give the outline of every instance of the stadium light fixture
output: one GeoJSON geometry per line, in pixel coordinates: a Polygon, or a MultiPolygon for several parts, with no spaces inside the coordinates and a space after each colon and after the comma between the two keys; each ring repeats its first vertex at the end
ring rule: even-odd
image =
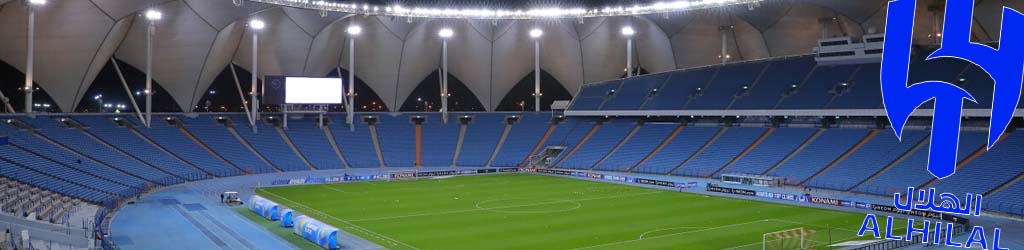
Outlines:
{"type": "Polygon", "coordinates": [[[252,57],[251,64],[252,62],[251,73],[251,80],[250,101],[243,104],[244,105],[252,105],[248,111],[251,113],[248,118],[251,127],[254,133],[257,133],[257,128],[256,123],[259,119],[259,99],[257,99],[258,77],[259,48],[258,43],[259,30],[265,28],[266,24],[261,20],[253,18],[249,22],[249,26],[253,29],[252,36],[252,57]]]}
{"type": "Polygon", "coordinates": [[[540,84],[540,38],[543,34],[542,30],[538,28],[533,28],[529,33],[530,37],[534,38],[534,68],[534,93],[532,93],[534,100],[534,111],[539,113],[540,109],[540,100],[542,94],[540,84]]]}
{"type": "Polygon", "coordinates": [[[453,36],[454,35],[454,31],[452,29],[448,28],[442,28],[438,33],[439,36],[443,38],[449,38],[453,36]]]}
{"type": "MultiPolygon", "coordinates": [[[[349,73],[348,91],[345,102],[346,118],[346,123],[349,123],[350,130],[354,131],[354,124],[355,116],[354,118],[355,94],[355,71],[356,64],[355,60],[356,48],[355,50],[356,37],[363,31],[359,25],[350,24],[346,31],[349,35],[349,63],[348,67],[349,73]]],[[[340,75],[340,65],[339,67],[339,77],[340,75]]]]}
{"type": "Polygon", "coordinates": [[[34,92],[37,89],[33,87],[34,81],[34,64],[35,57],[34,53],[35,49],[35,7],[44,5],[47,0],[28,0],[26,31],[26,57],[24,73],[25,73],[24,82],[24,96],[25,106],[24,104],[25,113],[31,113],[35,112],[32,108],[34,92]]]}
{"type": "Polygon", "coordinates": [[[491,19],[533,19],[556,18],[575,18],[621,16],[627,16],[666,13],[747,4],[755,4],[765,0],[682,0],[662,1],[646,4],[639,4],[631,6],[612,6],[600,8],[592,8],[585,6],[551,7],[545,6],[537,6],[524,9],[500,9],[485,7],[471,7],[465,8],[446,6],[423,6],[409,7],[398,4],[388,5],[379,5],[348,3],[341,3],[333,1],[283,0],[249,0],[254,2],[299,8],[367,15],[377,15],[401,17],[434,18],[491,19]]]}
{"type": "Polygon", "coordinates": [[[264,28],[265,28],[265,24],[262,20],[256,19],[254,19],[249,22],[249,26],[253,29],[256,30],[260,30],[264,28]]]}
{"type": "Polygon", "coordinates": [[[353,36],[361,34],[362,30],[360,26],[352,25],[354,26],[349,26],[346,30],[349,35],[353,35],[353,36]]]}
{"type": "Polygon", "coordinates": [[[621,31],[622,35],[627,36],[632,36],[636,34],[636,31],[630,26],[626,26],[621,29],[621,31]]]}
{"type": "Polygon", "coordinates": [[[535,39],[540,38],[543,34],[543,30],[542,30],[538,28],[533,28],[529,33],[530,37],[535,39]]]}
{"type": "Polygon", "coordinates": [[[162,14],[160,11],[154,10],[147,10],[145,13],[145,15],[146,19],[150,21],[154,21],[162,19],[162,14]]]}
{"type": "MultiPolygon", "coordinates": [[[[442,121],[446,125],[448,121],[448,98],[450,97],[450,93],[448,93],[448,76],[449,72],[448,67],[448,39],[454,35],[454,31],[449,28],[442,28],[437,34],[442,38],[442,60],[440,88],[442,121]]],[[[428,103],[428,110],[430,106],[428,103]]]]}
{"type": "Polygon", "coordinates": [[[623,35],[627,38],[626,55],[626,77],[633,77],[633,65],[632,61],[633,57],[632,52],[633,54],[633,37],[637,32],[630,26],[624,26],[621,30],[622,35],[623,35]]]}

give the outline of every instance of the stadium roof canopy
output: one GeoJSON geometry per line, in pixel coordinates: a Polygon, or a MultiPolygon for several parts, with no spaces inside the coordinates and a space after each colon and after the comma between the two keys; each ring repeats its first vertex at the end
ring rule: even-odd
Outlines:
{"type": "MultiPolygon", "coordinates": [[[[441,40],[436,36],[439,28],[452,28],[456,33],[450,40],[450,73],[465,83],[486,108],[492,111],[508,91],[533,70],[533,43],[528,33],[532,28],[543,28],[541,68],[552,75],[567,89],[573,92],[583,84],[624,76],[626,39],[619,32],[624,25],[635,28],[636,62],[651,73],[718,63],[724,33],[732,62],[810,53],[819,37],[850,36],[884,32],[885,0],[768,0],[753,4],[653,14],[579,18],[495,20],[439,19],[328,12],[240,0],[51,0],[36,10],[36,82],[44,88],[62,110],[73,110],[102,68],[113,56],[139,69],[145,66],[146,19],[139,15],[152,8],[163,12],[163,18],[156,23],[154,77],[186,111],[197,104],[216,76],[232,62],[248,70],[251,64],[251,30],[245,26],[252,17],[265,21],[267,28],[260,31],[259,70],[261,74],[322,76],[339,66],[347,69],[347,26],[360,25],[363,31],[356,40],[357,76],[373,88],[391,110],[395,110],[424,78],[440,67],[441,40]]],[[[0,0],[0,60],[24,71],[26,41],[26,0],[0,0]]],[[[974,37],[981,41],[998,40],[1001,4],[1024,10],[1024,1],[976,0],[974,37]]],[[[919,0],[915,40],[920,43],[935,43],[935,29],[943,8],[934,1],[919,0]]],[[[550,4],[564,2],[552,0],[534,1],[519,0],[501,3],[514,9],[537,2],[550,4]]],[[[418,4],[443,6],[454,1],[432,0],[418,4]]],[[[600,1],[604,3],[625,3],[620,1],[600,1]]],[[[571,4],[590,2],[577,0],[571,4]]]]}

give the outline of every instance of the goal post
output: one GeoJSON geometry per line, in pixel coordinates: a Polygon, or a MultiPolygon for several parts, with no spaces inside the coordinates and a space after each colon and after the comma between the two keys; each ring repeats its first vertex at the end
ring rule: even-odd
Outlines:
{"type": "Polygon", "coordinates": [[[816,231],[807,229],[802,227],[798,228],[777,231],[763,234],[762,239],[762,250],[793,250],[797,249],[801,250],[806,249],[815,249],[816,245],[813,239],[816,231]]]}
{"type": "Polygon", "coordinates": [[[386,181],[413,180],[417,179],[418,173],[416,170],[388,170],[385,175],[386,181]]]}

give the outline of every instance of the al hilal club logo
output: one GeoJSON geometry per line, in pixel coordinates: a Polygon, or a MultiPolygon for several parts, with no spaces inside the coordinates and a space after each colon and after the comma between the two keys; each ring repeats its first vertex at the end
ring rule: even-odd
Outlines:
{"type": "MultiPolygon", "coordinates": [[[[916,0],[891,0],[888,4],[885,39],[881,71],[881,89],[886,112],[896,134],[899,138],[910,114],[928,100],[935,100],[927,170],[940,180],[955,174],[960,125],[964,100],[977,103],[976,98],[959,86],[941,81],[929,81],[907,84],[915,14],[916,0]]],[[[991,148],[1009,124],[1020,98],[1024,73],[1024,31],[1024,14],[1007,7],[1003,8],[1002,32],[1000,36],[999,49],[970,41],[974,0],[947,0],[941,45],[927,60],[946,57],[960,59],[974,64],[989,74],[994,81],[992,105],[987,147],[991,148]]],[[[885,231],[885,239],[894,240],[914,241],[951,247],[972,248],[977,245],[986,250],[1007,250],[1001,247],[1001,228],[994,228],[991,239],[987,237],[983,226],[973,226],[965,241],[954,240],[956,228],[967,226],[966,219],[958,216],[981,216],[982,194],[966,194],[963,200],[951,193],[939,193],[933,188],[915,191],[915,187],[909,187],[905,194],[894,193],[892,210],[879,206],[885,211],[925,217],[916,224],[914,218],[908,218],[905,232],[893,230],[894,217],[887,215],[885,228],[881,229],[875,214],[866,215],[857,236],[870,235],[881,239],[880,231],[885,231]],[[933,222],[927,219],[940,219],[933,222]]]]}
{"type": "MultiPolygon", "coordinates": [[[[881,68],[881,86],[883,101],[888,118],[897,136],[901,136],[904,126],[912,112],[929,100],[935,99],[927,170],[937,178],[942,179],[953,175],[955,171],[960,125],[964,100],[977,102],[973,96],[960,86],[942,81],[929,81],[907,84],[915,14],[916,0],[891,0],[888,5],[883,56],[881,68]]],[[[1021,95],[1022,81],[1024,77],[1024,31],[1024,14],[1007,7],[1003,8],[999,49],[970,41],[974,0],[947,0],[942,36],[941,47],[926,58],[930,60],[938,58],[957,58],[974,64],[989,74],[994,80],[994,85],[987,147],[991,148],[1009,125],[1021,95]]]]}

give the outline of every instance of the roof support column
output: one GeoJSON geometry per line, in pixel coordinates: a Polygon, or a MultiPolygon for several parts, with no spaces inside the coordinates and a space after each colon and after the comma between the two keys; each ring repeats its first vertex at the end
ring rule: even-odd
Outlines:
{"type": "Polygon", "coordinates": [[[33,84],[34,70],[34,45],[35,39],[34,35],[35,31],[35,9],[32,3],[30,1],[27,10],[28,11],[27,30],[27,46],[25,76],[24,90],[25,92],[25,101],[24,112],[29,114],[33,113],[33,96],[34,88],[33,84]]]}
{"type": "MultiPolygon", "coordinates": [[[[351,34],[349,44],[349,68],[348,87],[348,91],[347,95],[348,99],[347,108],[347,122],[350,128],[350,131],[354,131],[354,106],[356,105],[354,101],[355,91],[354,93],[355,79],[354,75],[355,73],[355,36],[351,34]]],[[[340,68],[339,70],[339,77],[340,75],[340,68]]]]}
{"type": "MultiPolygon", "coordinates": [[[[135,98],[132,94],[131,90],[128,85],[117,62],[115,58],[111,58],[111,61],[124,89],[129,97],[129,99],[133,105],[134,111],[138,117],[141,123],[146,123],[145,118],[135,99],[135,98]]],[[[101,109],[102,111],[102,105],[100,105],[101,109]]]]}
{"type": "Polygon", "coordinates": [[[448,50],[448,46],[447,39],[442,39],[442,53],[441,90],[441,98],[442,106],[441,108],[443,123],[447,125],[448,119],[448,99],[449,95],[448,90],[448,50]]]}
{"type": "Polygon", "coordinates": [[[153,52],[153,36],[155,32],[155,24],[153,20],[149,20],[147,28],[146,53],[146,84],[144,92],[146,98],[145,102],[146,102],[145,118],[142,123],[147,127],[151,127],[152,109],[152,96],[154,93],[152,86],[152,74],[153,52]]]}
{"type": "Polygon", "coordinates": [[[250,110],[252,113],[250,117],[250,124],[254,133],[257,133],[257,128],[256,123],[259,118],[259,111],[258,113],[259,106],[257,96],[259,92],[257,92],[258,80],[258,31],[264,27],[264,22],[257,20],[253,20],[249,22],[252,29],[252,65],[250,102],[251,106],[250,110]]]}

